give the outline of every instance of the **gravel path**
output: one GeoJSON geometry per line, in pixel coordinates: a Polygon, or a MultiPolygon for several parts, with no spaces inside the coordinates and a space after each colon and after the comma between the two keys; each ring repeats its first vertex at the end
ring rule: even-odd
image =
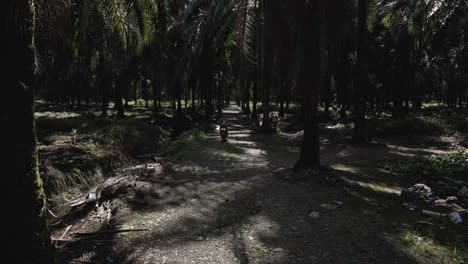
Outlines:
{"type": "MultiPolygon", "coordinates": [[[[276,136],[255,134],[250,128],[249,122],[236,106],[231,106],[223,113],[230,123],[230,135],[228,143],[222,143],[217,132],[210,133],[200,150],[191,152],[178,161],[163,167],[163,172],[151,175],[144,180],[146,185],[143,195],[146,205],[126,208],[127,212],[120,212],[119,224],[124,227],[149,228],[147,232],[129,233],[115,237],[106,263],[303,263],[419,263],[398,240],[399,235],[394,227],[400,223],[382,222],[382,216],[389,205],[377,203],[366,195],[378,195],[380,200],[399,201],[393,193],[373,193],[360,187],[358,196],[353,189],[321,186],[315,183],[293,184],[280,181],[273,176],[274,170],[292,166],[297,158],[297,151],[283,144],[276,136]],[[325,202],[339,206],[334,210],[328,210],[319,206],[325,202]]],[[[325,161],[331,159],[331,155],[324,154],[325,161]]]]}

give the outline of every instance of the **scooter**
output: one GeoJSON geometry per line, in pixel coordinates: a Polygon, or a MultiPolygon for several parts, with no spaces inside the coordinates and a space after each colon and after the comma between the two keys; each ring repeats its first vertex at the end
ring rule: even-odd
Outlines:
{"type": "Polygon", "coordinates": [[[226,142],[227,141],[228,133],[228,129],[226,125],[221,125],[220,128],[220,134],[222,141],[222,142],[226,142]]]}

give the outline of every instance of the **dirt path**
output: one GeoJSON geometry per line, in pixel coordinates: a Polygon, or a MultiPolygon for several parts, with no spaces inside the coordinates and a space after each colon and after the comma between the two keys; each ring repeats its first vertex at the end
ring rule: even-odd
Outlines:
{"type": "MultiPolygon", "coordinates": [[[[231,106],[223,113],[230,123],[230,137],[228,143],[221,143],[217,132],[209,133],[201,148],[189,153],[176,162],[165,166],[162,173],[155,173],[142,180],[146,187],[139,193],[146,204],[129,206],[119,213],[118,224],[128,228],[148,228],[148,232],[132,233],[115,236],[104,263],[351,263],[421,263],[433,256],[414,257],[401,241],[402,231],[400,227],[412,219],[399,205],[398,197],[391,191],[386,191],[384,187],[394,188],[395,179],[381,182],[383,189],[375,188],[376,175],[351,167],[346,167],[351,179],[362,184],[351,187],[327,187],[313,183],[293,184],[280,181],[273,176],[273,172],[280,168],[292,166],[297,158],[298,149],[282,144],[280,137],[256,134],[250,128],[248,120],[240,113],[237,107],[231,106]],[[334,210],[329,210],[319,207],[324,203],[336,204],[335,200],[344,203],[334,210]],[[311,212],[319,212],[319,218],[310,217],[311,212]]],[[[346,166],[364,160],[376,160],[380,158],[357,147],[340,147],[325,144],[322,153],[324,163],[346,166]],[[352,154],[358,157],[351,160],[352,154]]],[[[394,155],[391,149],[376,146],[374,151],[394,155]]]]}

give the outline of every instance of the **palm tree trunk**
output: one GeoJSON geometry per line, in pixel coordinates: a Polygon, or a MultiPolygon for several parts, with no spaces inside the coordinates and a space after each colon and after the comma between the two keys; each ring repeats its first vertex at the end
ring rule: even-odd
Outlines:
{"type": "Polygon", "coordinates": [[[160,84],[159,79],[158,77],[154,77],[152,81],[152,92],[153,98],[153,117],[155,117],[158,109],[158,87],[160,84]]]}
{"type": "Polygon", "coordinates": [[[251,118],[253,119],[257,119],[257,86],[258,80],[255,80],[253,83],[253,88],[252,105],[252,111],[251,118]]]}
{"type": "Polygon", "coordinates": [[[368,86],[368,34],[367,21],[369,4],[369,0],[359,0],[359,10],[358,17],[359,15],[358,28],[358,40],[357,63],[357,77],[355,91],[355,101],[354,99],[355,107],[354,120],[355,128],[354,126],[352,141],[355,143],[363,143],[367,142],[367,138],[365,114],[365,92],[368,86]]]}
{"type": "Polygon", "coordinates": [[[149,101],[148,81],[147,83],[147,80],[146,75],[144,75],[143,78],[142,90],[144,99],[145,101],[145,107],[148,108],[149,108],[148,99],[149,101]]]}
{"type": "Polygon", "coordinates": [[[221,113],[222,111],[222,101],[221,84],[221,72],[218,73],[217,84],[217,104],[218,112],[221,113]]]}
{"type": "Polygon", "coordinates": [[[320,149],[318,127],[318,96],[322,81],[322,56],[325,44],[323,37],[323,24],[324,16],[320,13],[322,5],[322,1],[317,1],[317,3],[311,3],[304,9],[300,24],[298,44],[300,64],[299,67],[299,78],[298,83],[303,94],[302,104],[304,108],[304,134],[299,159],[295,165],[295,169],[313,168],[317,170],[320,165],[320,149]],[[306,28],[305,24],[312,24],[316,26],[311,29],[306,28]],[[317,36],[322,36],[319,40],[317,36]]]}
{"type": "Polygon", "coordinates": [[[117,118],[122,118],[125,116],[124,111],[122,100],[122,85],[126,82],[124,81],[122,76],[116,75],[114,79],[115,79],[115,107],[117,110],[117,118]]]}
{"type": "Polygon", "coordinates": [[[0,106],[0,123],[9,126],[1,130],[2,148],[2,182],[5,187],[4,197],[15,200],[4,200],[2,211],[6,214],[3,233],[4,238],[11,238],[8,243],[3,245],[3,258],[9,263],[56,263],[54,251],[51,245],[49,233],[46,223],[46,199],[38,169],[38,159],[34,115],[34,100],[33,83],[35,67],[34,40],[35,21],[34,16],[34,3],[30,0],[7,0],[2,2],[0,10],[0,16],[5,24],[0,27],[0,45],[2,73],[2,84],[5,89],[3,96],[7,99],[0,106]]]}
{"type": "Polygon", "coordinates": [[[266,49],[268,44],[265,42],[266,36],[267,26],[270,21],[268,9],[266,8],[266,4],[267,4],[265,0],[260,0],[259,10],[260,14],[259,16],[260,18],[262,13],[264,16],[264,21],[260,22],[261,23],[259,27],[260,31],[259,33],[260,39],[259,43],[260,45],[260,73],[259,83],[261,87],[263,94],[262,103],[263,111],[262,126],[262,130],[267,131],[271,130],[270,118],[269,116],[270,112],[269,107],[270,102],[269,81],[269,70],[273,69],[269,66],[270,61],[267,59],[271,59],[271,55],[266,49]]]}
{"type": "Polygon", "coordinates": [[[196,97],[196,87],[197,81],[195,77],[193,75],[190,82],[191,90],[191,94],[192,106],[192,110],[195,111],[196,107],[196,101],[195,103],[196,97]]]}
{"type": "Polygon", "coordinates": [[[206,64],[203,70],[202,80],[201,87],[205,92],[204,97],[205,95],[205,117],[207,118],[211,118],[212,114],[213,114],[214,110],[212,99],[212,84],[213,74],[212,76],[213,56],[211,49],[210,51],[211,45],[207,44],[207,47],[204,48],[204,60],[206,64]]]}

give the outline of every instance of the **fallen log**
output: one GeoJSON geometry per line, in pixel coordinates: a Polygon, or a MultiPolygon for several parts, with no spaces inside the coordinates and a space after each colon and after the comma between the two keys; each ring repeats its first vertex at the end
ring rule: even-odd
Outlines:
{"type": "Polygon", "coordinates": [[[146,228],[144,229],[122,229],[106,230],[91,232],[82,232],[74,233],[74,236],[88,236],[104,234],[114,234],[118,233],[135,232],[141,232],[150,230],[146,228]]]}
{"type": "MultiPolygon", "coordinates": [[[[93,203],[99,203],[103,195],[103,193],[109,196],[111,188],[115,187],[123,182],[131,180],[135,178],[135,176],[123,175],[113,177],[109,178],[97,185],[91,188],[85,193],[81,195],[77,198],[56,207],[53,212],[49,211],[53,218],[52,223],[59,221],[66,216],[73,212],[78,211],[82,209],[87,205],[93,203]]],[[[119,189],[119,187],[116,188],[119,189]]]]}

